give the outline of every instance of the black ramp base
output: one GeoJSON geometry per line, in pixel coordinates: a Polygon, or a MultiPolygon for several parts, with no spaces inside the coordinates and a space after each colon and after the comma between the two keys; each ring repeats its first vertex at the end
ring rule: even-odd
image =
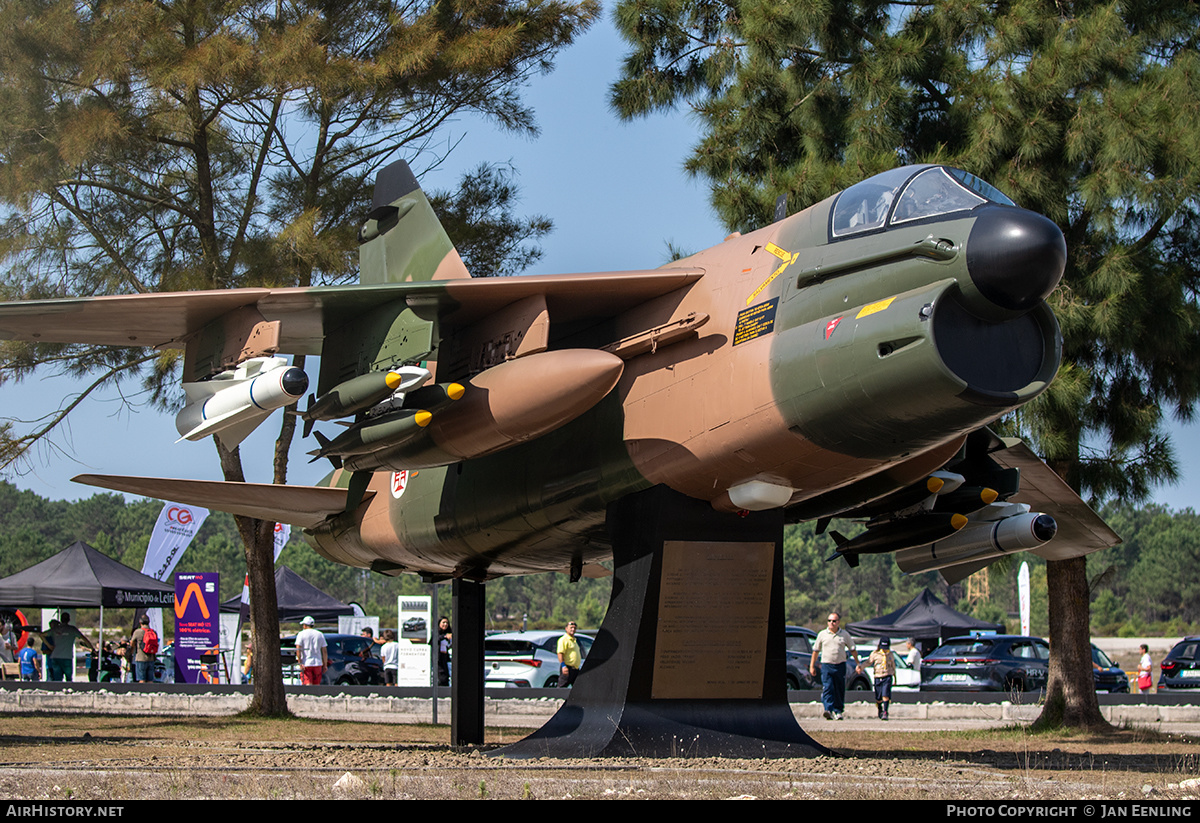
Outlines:
{"type": "Polygon", "coordinates": [[[709,505],[659,486],[623,499],[608,508],[608,527],[613,542],[615,574],[609,610],[578,678],[561,708],[543,727],[525,739],[496,752],[509,758],[627,756],[682,757],[749,757],[814,756],[832,753],[809,737],[797,723],[786,701],[782,557],[783,518],[779,510],[740,516],[715,512],[709,505]]]}

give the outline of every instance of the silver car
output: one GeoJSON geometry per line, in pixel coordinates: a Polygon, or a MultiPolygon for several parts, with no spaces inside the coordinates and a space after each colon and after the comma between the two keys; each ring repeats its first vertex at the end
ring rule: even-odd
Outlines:
{"type": "MultiPolygon", "coordinates": [[[[487,636],[484,642],[485,688],[521,687],[552,688],[558,685],[560,669],[557,653],[557,642],[564,634],[563,630],[553,631],[534,631],[499,633],[487,636]]],[[[586,658],[593,641],[592,636],[576,633],[575,638],[579,645],[582,658],[586,658]]]]}

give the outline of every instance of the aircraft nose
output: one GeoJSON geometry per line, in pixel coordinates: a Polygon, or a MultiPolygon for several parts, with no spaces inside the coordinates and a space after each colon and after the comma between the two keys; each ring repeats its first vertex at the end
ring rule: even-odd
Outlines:
{"type": "Polygon", "coordinates": [[[1020,208],[992,206],[981,209],[968,237],[966,262],[969,274],[978,292],[992,304],[1010,313],[1023,313],[1032,309],[1050,294],[1064,274],[1066,259],[1066,244],[1062,233],[1056,224],[1044,216],[1020,208]]]}

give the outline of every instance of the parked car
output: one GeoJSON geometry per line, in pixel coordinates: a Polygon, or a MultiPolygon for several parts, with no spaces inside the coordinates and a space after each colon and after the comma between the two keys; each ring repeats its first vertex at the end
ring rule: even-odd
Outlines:
{"type": "MultiPolygon", "coordinates": [[[[560,670],[557,654],[557,641],[565,633],[559,631],[533,631],[500,633],[488,636],[484,640],[485,688],[523,687],[552,688],[558,685],[560,670]]],[[[581,655],[585,660],[595,638],[577,632],[575,637],[580,647],[581,655]]]]}
{"type": "Polygon", "coordinates": [[[1129,680],[1125,672],[1112,661],[1104,651],[1092,644],[1093,673],[1096,692],[1129,693],[1129,680]]]}
{"type": "Polygon", "coordinates": [[[787,626],[785,638],[787,690],[795,690],[820,688],[819,681],[814,680],[810,673],[812,645],[816,632],[803,627],[787,626]]]}
{"type": "MultiPolygon", "coordinates": [[[[329,664],[322,678],[322,685],[381,685],[385,683],[382,660],[377,656],[377,647],[369,638],[353,635],[325,633],[329,664]]],[[[299,671],[296,658],[295,635],[281,639],[281,654],[286,680],[293,683],[299,683],[299,671]]]]}
{"type": "Polygon", "coordinates": [[[1191,636],[1185,638],[1174,646],[1160,664],[1161,673],[1158,682],[1158,689],[1184,689],[1200,687],[1200,636],[1191,636]]]}
{"type": "Polygon", "coordinates": [[[1019,692],[1044,689],[1048,674],[1049,647],[1045,640],[1036,637],[1007,635],[980,635],[976,636],[953,638],[940,646],[924,659],[921,672],[921,686],[922,690],[1019,692]]]}
{"type": "MultiPolygon", "coordinates": [[[[811,677],[810,668],[813,645],[817,632],[807,628],[787,625],[785,632],[787,690],[814,689],[821,689],[820,679],[811,677]]],[[[856,673],[853,660],[847,660],[846,685],[847,690],[871,690],[871,681],[866,671],[856,673]]]]}

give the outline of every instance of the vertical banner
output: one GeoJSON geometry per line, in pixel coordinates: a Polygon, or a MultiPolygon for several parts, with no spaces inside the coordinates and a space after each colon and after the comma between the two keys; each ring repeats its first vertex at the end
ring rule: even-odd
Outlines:
{"type": "Polygon", "coordinates": [[[431,596],[405,596],[401,595],[397,600],[400,637],[398,686],[430,686],[431,677],[436,670],[434,661],[437,651],[437,643],[433,642],[426,646],[431,636],[435,638],[432,622],[431,596]]]}
{"type": "Polygon", "coordinates": [[[220,639],[219,612],[219,573],[176,573],[175,578],[175,614],[176,618],[174,652],[175,679],[177,683],[202,683],[217,682],[220,639]]]}
{"type": "Polygon", "coordinates": [[[288,524],[276,523],[274,534],[274,561],[277,562],[281,552],[288,542],[290,538],[291,526],[288,524]]]}
{"type": "MultiPolygon", "coordinates": [[[[161,510],[150,538],[142,569],[142,573],[161,581],[168,581],[183,553],[190,544],[209,514],[206,508],[167,502],[161,510]]],[[[160,639],[160,645],[164,636],[162,608],[146,609],[153,628],[160,639]]]]}
{"type": "Polygon", "coordinates": [[[210,512],[205,508],[168,502],[163,507],[150,538],[142,569],[142,573],[161,581],[169,580],[183,552],[194,538],[210,512]]]}
{"type": "Polygon", "coordinates": [[[1023,561],[1019,569],[1018,580],[1019,609],[1021,625],[1021,635],[1030,636],[1031,613],[1030,592],[1030,576],[1029,565],[1027,561],[1023,561]]]}

